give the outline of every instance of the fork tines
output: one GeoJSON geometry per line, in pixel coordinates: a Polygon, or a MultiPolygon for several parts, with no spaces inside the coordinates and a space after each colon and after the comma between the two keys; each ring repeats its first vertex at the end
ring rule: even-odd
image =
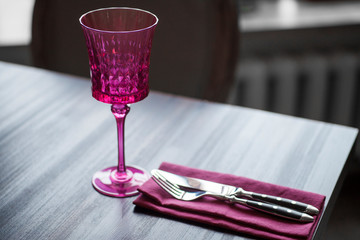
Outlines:
{"type": "Polygon", "coordinates": [[[152,172],[152,177],[155,182],[162,188],[167,192],[177,199],[181,199],[185,192],[182,190],[177,186],[167,180],[162,176],[156,172],[152,172]]]}

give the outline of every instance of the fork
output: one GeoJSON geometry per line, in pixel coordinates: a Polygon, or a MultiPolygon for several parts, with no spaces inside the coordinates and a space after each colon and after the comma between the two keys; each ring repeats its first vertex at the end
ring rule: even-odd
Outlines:
{"type": "Polygon", "coordinates": [[[154,172],[152,177],[155,182],[163,189],[175,198],[181,200],[186,201],[190,201],[195,200],[204,196],[210,196],[219,199],[228,201],[232,203],[236,203],[244,205],[254,209],[274,215],[285,218],[302,222],[311,222],[315,219],[308,214],[284,207],[273,204],[244,199],[236,197],[233,195],[224,195],[216,194],[205,191],[185,191],[181,189],[175,184],[172,183],[155,172],[154,172]]]}

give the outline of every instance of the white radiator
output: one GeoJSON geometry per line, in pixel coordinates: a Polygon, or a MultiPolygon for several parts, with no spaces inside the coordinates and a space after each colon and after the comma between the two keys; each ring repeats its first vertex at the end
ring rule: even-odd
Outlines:
{"type": "Polygon", "coordinates": [[[265,59],[257,58],[249,59],[241,61],[237,70],[236,79],[231,89],[228,100],[229,103],[253,108],[266,110],[323,121],[331,122],[346,125],[357,125],[356,115],[360,107],[358,94],[359,94],[360,81],[359,77],[360,59],[360,53],[342,52],[338,52],[331,54],[320,54],[310,53],[299,56],[279,56],[265,59]]]}

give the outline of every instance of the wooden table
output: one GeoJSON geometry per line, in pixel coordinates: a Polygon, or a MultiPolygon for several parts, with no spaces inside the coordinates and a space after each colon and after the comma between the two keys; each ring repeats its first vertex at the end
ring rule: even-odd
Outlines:
{"type": "MultiPolygon", "coordinates": [[[[136,208],[132,203],[135,197],[120,199],[103,196],[94,190],[91,184],[92,174],[97,170],[116,164],[117,154],[115,121],[108,105],[98,102],[91,97],[89,81],[77,77],[6,63],[0,63],[0,184],[1,188],[0,203],[0,239],[224,239],[242,239],[241,236],[168,218],[136,208]]],[[[325,211],[315,237],[319,237],[326,224],[346,171],[346,166],[358,132],[356,129],[240,107],[201,101],[151,91],[148,99],[132,105],[126,121],[126,163],[139,165],[148,170],[158,167],[162,161],[166,161],[193,167],[234,174],[326,195],[325,211]]]]}

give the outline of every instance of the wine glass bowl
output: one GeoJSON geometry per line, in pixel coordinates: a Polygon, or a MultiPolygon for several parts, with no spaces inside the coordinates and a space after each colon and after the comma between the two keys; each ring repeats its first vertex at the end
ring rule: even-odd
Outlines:
{"type": "Polygon", "coordinates": [[[124,104],[137,102],[143,99],[148,95],[149,89],[148,81],[150,58],[150,54],[153,34],[158,21],[155,15],[143,10],[127,8],[108,8],[104,9],[95,10],[85,14],[80,18],[80,22],[83,28],[88,49],[90,70],[92,82],[92,93],[94,98],[100,101],[113,104],[118,103],[124,104]]]}
{"type": "Polygon", "coordinates": [[[85,14],[80,17],[80,23],[84,33],[89,57],[89,63],[92,86],[92,96],[96,99],[105,103],[112,104],[111,110],[115,117],[117,123],[118,135],[118,167],[111,167],[95,173],[92,183],[96,190],[106,195],[118,197],[132,196],[138,193],[135,189],[149,178],[149,174],[141,168],[132,166],[125,166],[124,147],[124,124],[125,118],[130,109],[127,104],[134,103],[142,100],[149,95],[149,86],[148,82],[149,74],[150,55],[154,31],[159,19],[154,14],[140,9],[128,8],[117,8],[105,8],[91,11],[85,14]]]}

